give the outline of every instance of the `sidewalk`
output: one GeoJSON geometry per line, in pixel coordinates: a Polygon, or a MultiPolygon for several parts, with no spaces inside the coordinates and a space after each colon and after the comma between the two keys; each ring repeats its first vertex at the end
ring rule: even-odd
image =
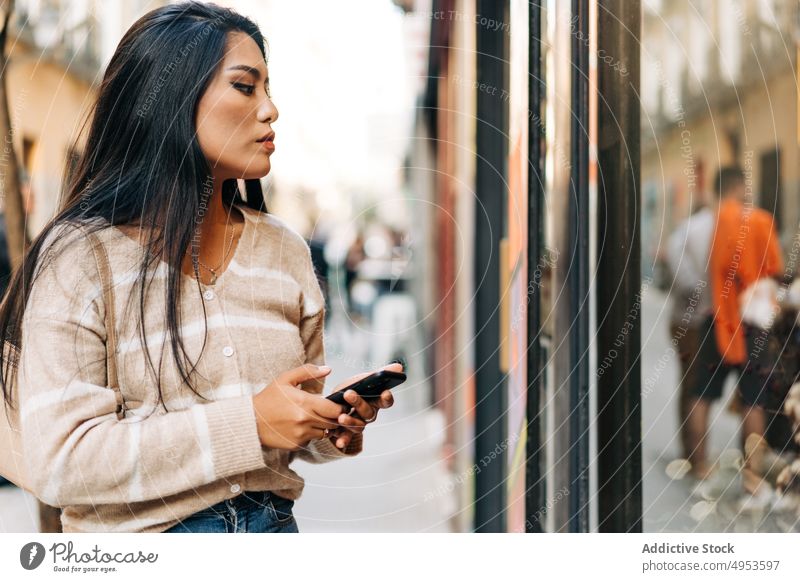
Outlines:
{"type": "Polygon", "coordinates": [[[669,329],[670,301],[666,295],[651,287],[642,294],[642,424],[644,532],[781,532],[798,531],[798,518],[793,509],[780,507],[777,495],[742,511],[739,505],[745,498],[735,462],[739,455],[739,418],[726,411],[728,397],[733,389],[733,380],[729,379],[722,399],[712,406],[710,417],[709,459],[721,461],[725,468],[702,484],[687,476],[673,480],[668,474],[674,472],[675,466],[667,467],[680,456],[679,429],[677,411],[679,365],[677,353],[671,354],[669,329]]]}
{"type": "MultiPolygon", "coordinates": [[[[358,457],[317,465],[299,462],[292,466],[306,479],[305,491],[294,507],[301,532],[450,532],[448,518],[453,509],[453,500],[432,495],[448,477],[440,454],[444,432],[444,420],[440,412],[425,405],[430,387],[422,372],[422,354],[409,355],[407,365],[408,381],[394,391],[396,404],[390,409],[381,411],[378,419],[364,434],[364,450],[358,457]]],[[[380,339],[347,320],[342,313],[335,313],[326,336],[326,362],[334,369],[326,382],[328,391],[348,377],[384,365],[388,362],[370,362],[370,356],[380,339]]]]}
{"type": "Polygon", "coordinates": [[[33,496],[13,486],[2,486],[0,490],[0,533],[34,533],[38,532],[39,519],[38,514],[38,503],[33,496]]]}

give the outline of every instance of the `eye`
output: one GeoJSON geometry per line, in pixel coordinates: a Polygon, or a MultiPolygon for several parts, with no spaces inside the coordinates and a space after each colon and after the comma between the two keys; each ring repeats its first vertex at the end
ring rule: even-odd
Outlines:
{"type": "Polygon", "coordinates": [[[232,83],[233,86],[247,95],[252,95],[255,89],[254,85],[250,85],[241,83],[232,83]]]}

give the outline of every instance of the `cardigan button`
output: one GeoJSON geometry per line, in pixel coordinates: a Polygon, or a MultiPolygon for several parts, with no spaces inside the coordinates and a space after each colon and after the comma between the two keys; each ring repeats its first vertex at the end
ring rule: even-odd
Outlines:
{"type": "Polygon", "coordinates": [[[241,489],[241,487],[239,484],[235,484],[230,487],[230,491],[233,493],[239,493],[241,489]]]}
{"type": "Polygon", "coordinates": [[[215,295],[213,291],[211,290],[206,290],[203,295],[204,298],[209,301],[214,299],[215,295]]]}
{"type": "Polygon", "coordinates": [[[230,346],[225,346],[222,351],[225,356],[228,357],[232,356],[234,352],[234,349],[230,346]]]}

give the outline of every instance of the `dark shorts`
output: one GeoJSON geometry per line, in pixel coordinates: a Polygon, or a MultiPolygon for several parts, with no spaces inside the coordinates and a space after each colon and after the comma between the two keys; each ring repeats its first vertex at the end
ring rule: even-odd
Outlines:
{"type": "Polygon", "coordinates": [[[737,382],[737,387],[743,403],[748,406],[764,406],[770,395],[771,373],[774,367],[770,362],[770,352],[768,348],[769,332],[743,324],[746,343],[748,360],[743,365],[733,365],[725,363],[719,353],[714,332],[713,318],[707,318],[701,329],[699,346],[693,384],[690,389],[692,396],[710,401],[720,398],[727,378],[733,373],[737,382]]]}
{"type": "Polygon", "coordinates": [[[695,378],[699,361],[697,357],[698,350],[701,338],[701,326],[695,327],[682,327],[678,324],[671,324],[670,335],[673,340],[678,351],[678,355],[681,367],[680,389],[681,395],[688,393],[690,389],[695,383],[695,378]]]}

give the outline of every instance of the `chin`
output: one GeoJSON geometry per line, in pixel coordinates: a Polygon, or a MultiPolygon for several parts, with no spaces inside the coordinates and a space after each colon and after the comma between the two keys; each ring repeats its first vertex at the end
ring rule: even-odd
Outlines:
{"type": "Polygon", "coordinates": [[[246,168],[239,172],[240,179],[246,180],[251,179],[259,179],[264,177],[271,171],[271,165],[268,160],[267,163],[251,164],[246,168]]]}

